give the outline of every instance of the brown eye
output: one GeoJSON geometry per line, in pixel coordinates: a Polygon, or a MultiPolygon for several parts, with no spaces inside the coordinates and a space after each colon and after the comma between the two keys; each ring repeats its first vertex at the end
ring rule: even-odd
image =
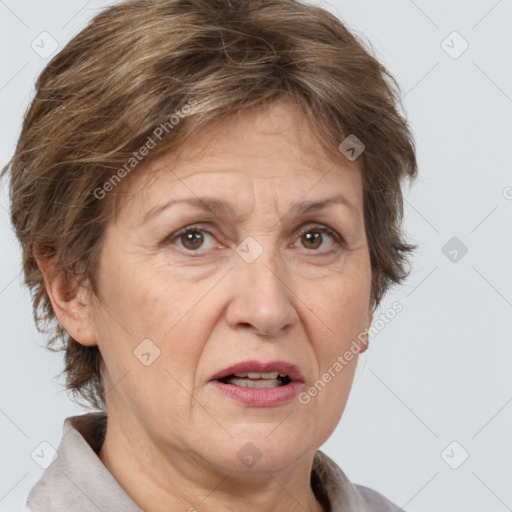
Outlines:
{"type": "Polygon", "coordinates": [[[183,245],[186,249],[193,250],[200,248],[204,241],[204,237],[201,232],[197,230],[193,230],[183,234],[180,237],[181,242],[182,240],[183,245]]]}
{"type": "Polygon", "coordinates": [[[176,245],[189,254],[196,253],[198,254],[206,252],[206,250],[213,248],[217,245],[216,240],[207,230],[200,226],[190,226],[170,236],[165,240],[165,244],[172,245],[176,244],[176,245]],[[208,246],[208,237],[210,239],[210,243],[208,246]]]}
{"type": "Polygon", "coordinates": [[[337,232],[330,228],[322,225],[318,226],[312,225],[314,226],[307,226],[303,229],[298,234],[301,245],[306,249],[311,250],[320,254],[326,254],[343,247],[344,239],[337,232]],[[330,239],[331,239],[330,248],[325,246],[322,250],[321,246],[330,239]]]}
{"type": "Polygon", "coordinates": [[[312,249],[316,249],[321,245],[322,241],[322,234],[317,232],[313,233],[307,233],[303,235],[301,237],[303,241],[306,248],[312,249]]]}

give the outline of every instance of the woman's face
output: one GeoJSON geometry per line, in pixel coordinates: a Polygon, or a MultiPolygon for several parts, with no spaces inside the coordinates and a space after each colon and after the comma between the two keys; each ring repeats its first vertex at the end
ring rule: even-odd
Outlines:
{"type": "Polygon", "coordinates": [[[276,103],[271,109],[247,111],[200,132],[178,155],[162,157],[150,164],[150,171],[131,175],[122,187],[128,194],[116,218],[107,226],[99,265],[98,278],[101,303],[93,303],[91,328],[105,362],[104,374],[108,414],[111,420],[122,427],[135,445],[150,445],[171,456],[180,455],[206,465],[233,471],[270,471],[284,468],[306,455],[310,455],[329,437],[342,415],[350,390],[357,358],[347,362],[343,356],[371,320],[370,307],[371,268],[364,226],[361,175],[355,162],[341,161],[335,164],[324,154],[301,112],[289,103],[276,103]],[[295,365],[298,372],[292,385],[268,375],[262,380],[241,377],[223,384],[213,377],[247,361],[272,364],[234,368],[236,373],[274,372],[294,374],[291,368],[274,362],[295,365]],[[317,393],[304,394],[317,380],[317,393]]]}

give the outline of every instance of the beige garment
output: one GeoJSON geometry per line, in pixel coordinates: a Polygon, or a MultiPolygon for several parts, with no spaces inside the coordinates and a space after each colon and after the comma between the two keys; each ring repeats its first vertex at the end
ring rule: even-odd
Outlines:
{"type": "MultiPolygon", "coordinates": [[[[107,416],[99,412],[65,418],[63,429],[63,435],[57,451],[58,456],[45,471],[30,491],[27,501],[28,510],[35,512],[138,512],[142,510],[133,501],[115,479],[98,456],[105,435],[107,416]]],[[[327,512],[405,512],[380,494],[363,486],[352,484],[340,468],[321,451],[317,451],[314,459],[311,480],[313,490],[327,512]]]]}

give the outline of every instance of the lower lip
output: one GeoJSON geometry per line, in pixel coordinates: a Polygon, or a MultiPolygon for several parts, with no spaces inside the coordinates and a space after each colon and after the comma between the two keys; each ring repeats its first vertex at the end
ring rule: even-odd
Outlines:
{"type": "Polygon", "coordinates": [[[269,407],[282,404],[291,400],[297,395],[304,384],[303,382],[291,382],[287,384],[272,388],[248,388],[230,384],[226,384],[216,380],[211,382],[219,391],[225,395],[246,405],[256,407],[269,407]]]}

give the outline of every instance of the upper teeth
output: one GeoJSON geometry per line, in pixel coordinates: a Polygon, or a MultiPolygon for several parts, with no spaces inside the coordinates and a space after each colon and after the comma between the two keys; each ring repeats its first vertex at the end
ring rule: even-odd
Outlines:
{"type": "Polygon", "coordinates": [[[235,373],[234,375],[237,377],[247,377],[251,379],[275,379],[279,376],[280,377],[286,377],[286,374],[283,374],[276,372],[259,373],[255,372],[245,372],[243,373],[235,373]]]}

